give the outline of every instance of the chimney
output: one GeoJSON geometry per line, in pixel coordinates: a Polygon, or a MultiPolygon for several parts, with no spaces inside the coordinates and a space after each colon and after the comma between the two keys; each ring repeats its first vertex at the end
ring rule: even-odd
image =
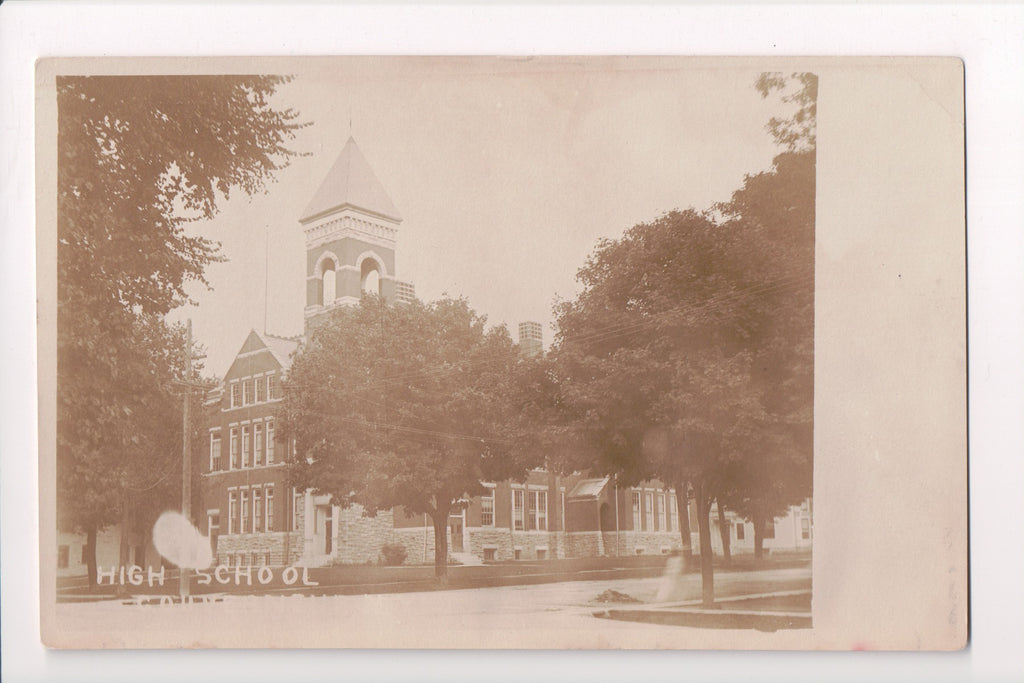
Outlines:
{"type": "Polygon", "coordinates": [[[543,351],[543,346],[542,327],[540,323],[530,321],[520,322],[518,327],[520,352],[523,357],[530,358],[534,358],[540,356],[543,351]]]}

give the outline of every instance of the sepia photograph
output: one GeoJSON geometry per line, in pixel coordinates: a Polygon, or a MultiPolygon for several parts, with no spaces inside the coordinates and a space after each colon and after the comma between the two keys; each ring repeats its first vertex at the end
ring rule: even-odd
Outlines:
{"type": "MultiPolygon", "coordinates": [[[[916,314],[933,328],[950,327],[917,353],[935,365],[927,386],[945,423],[936,476],[953,491],[934,559],[949,588],[923,605],[933,631],[913,630],[920,649],[962,648],[966,634],[966,465],[963,327],[962,67],[957,60],[839,61],[625,57],[313,57],[287,60],[42,60],[38,66],[41,170],[38,279],[53,316],[40,318],[40,339],[54,354],[41,368],[40,403],[52,405],[52,425],[40,427],[42,638],[49,647],[583,648],[884,649],[908,647],[901,633],[846,634],[832,607],[852,566],[885,576],[887,566],[834,551],[857,535],[823,538],[817,515],[836,520],[849,510],[833,490],[860,491],[875,476],[907,476],[874,451],[863,469],[844,457],[837,412],[857,411],[859,376],[899,377],[835,345],[866,343],[835,318],[856,311],[840,301],[865,280],[848,263],[886,268],[860,249],[884,249],[884,241],[820,225],[839,213],[819,204],[821,96],[889,99],[916,67],[915,87],[942,92],[919,101],[943,135],[928,138],[943,157],[928,189],[947,196],[933,254],[918,253],[908,270],[894,247],[885,287],[909,286],[930,267],[954,283],[916,314]]],[[[856,294],[862,306],[888,294],[880,287],[856,294]]],[[[893,428],[879,415],[877,439],[893,428]]]]}

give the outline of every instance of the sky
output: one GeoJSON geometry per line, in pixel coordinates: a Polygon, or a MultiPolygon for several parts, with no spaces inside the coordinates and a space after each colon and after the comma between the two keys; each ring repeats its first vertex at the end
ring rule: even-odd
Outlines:
{"type": "Polygon", "coordinates": [[[206,348],[206,374],[223,376],[251,328],[287,337],[302,334],[305,299],[304,237],[298,218],[351,134],[403,217],[396,249],[396,277],[413,283],[421,300],[461,295],[492,324],[506,324],[515,338],[519,321],[534,320],[543,323],[545,344],[552,341],[552,307],[557,298],[570,299],[579,291],[574,276],[601,238],[615,238],[637,223],[650,221],[675,208],[703,208],[728,199],[746,175],[766,169],[779,150],[765,128],[768,119],[788,110],[777,98],[763,99],[753,85],[760,72],[748,62],[731,67],[676,59],[348,58],[291,61],[293,80],[278,89],[274,104],[298,111],[305,126],[290,144],[300,154],[256,197],[233,192],[214,219],[192,229],[220,242],[226,261],[206,268],[210,288],[190,287],[195,304],[173,312],[171,320],[192,319],[195,338],[206,348]]]}

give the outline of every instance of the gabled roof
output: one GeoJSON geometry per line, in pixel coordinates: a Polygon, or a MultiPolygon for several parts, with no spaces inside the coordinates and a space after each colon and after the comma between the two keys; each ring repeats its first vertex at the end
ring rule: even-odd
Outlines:
{"type": "Polygon", "coordinates": [[[270,352],[283,369],[288,369],[291,364],[291,357],[300,344],[300,338],[287,338],[261,333],[255,330],[251,330],[236,357],[253,354],[265,350],[270,352]]]}
{"type": "Polygon", "coordinates": [[[608,476],[601,479],[585,479],[578,482],[570,492],[568,496],[569,499],[593,499],[598,497],[609,482],[608,476]]]}
{"type": "Polygon", "coordinates": [[[385,217],[397,221],[402,221],[398,211],[352,137],[349,137],[347,143],[317,191],[301,215],[300,222],[304,222],[340,208],[347,206],[385,217]]]}
{"type": "Polygon", "coordinates": [[[288,338],[259,333],[254,331],[254,332],[271,352],[284,369],[289,369],[292,361],[292,356],[298,348],[300,344],[300,338],[288,338]]]}

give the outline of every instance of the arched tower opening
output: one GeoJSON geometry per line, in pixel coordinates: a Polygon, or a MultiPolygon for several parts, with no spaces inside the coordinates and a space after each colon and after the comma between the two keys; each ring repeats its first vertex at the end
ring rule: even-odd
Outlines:
{"type": "Polygon", "coordinates": [[[380,266],[376,260],[372,258],[367,258],[362,261],[360,277],[360,291],[364,293],[373,294],[379,296],[382,294],[381,287],[381,275],[380,266]]]}
{"type": "Polygon", "coordinates": [[[320,304],[323,306],[328,306],[332,304],[337,297],[337,292],[336,271],[337,265],[331,257],[323,260],[320,266],[321,292],[321,299],[320,304]]]}

